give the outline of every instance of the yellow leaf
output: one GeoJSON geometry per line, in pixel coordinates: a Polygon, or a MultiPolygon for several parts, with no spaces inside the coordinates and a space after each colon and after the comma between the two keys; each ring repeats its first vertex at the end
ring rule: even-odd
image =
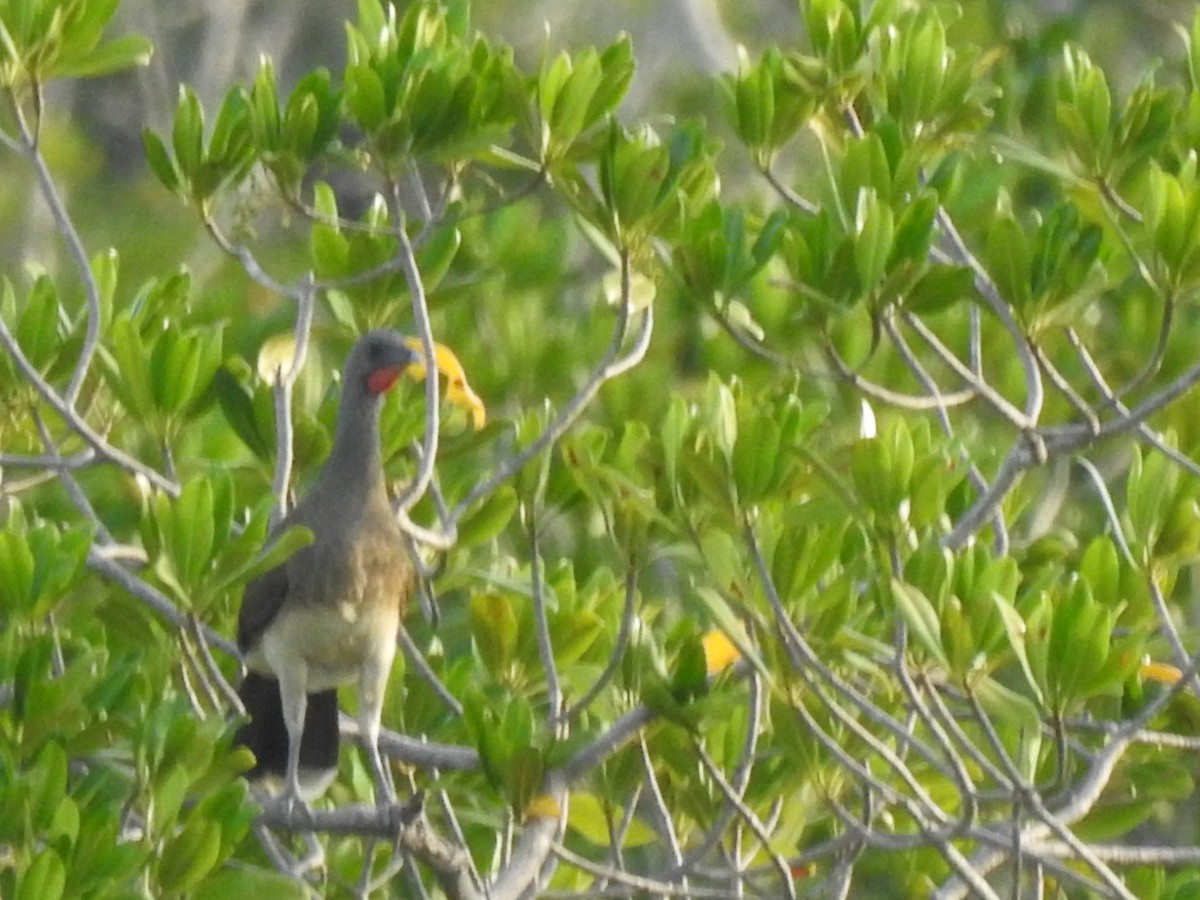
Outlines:
{"type": "Polygon", "coordinates": [[[1182,677],[1181,670],[1169,664],[1150,661],[1142,664],[1139,670],[1141,678],[1167,684],[1176,684],[1182,677]]]}
{"type": "MultiPolygon", "coordinates": [[[[656,297],[656,286],[654,281],[648,277],[633,270],[630,274],[630,306],[632,311],[640,311],[650,306],[656,297]]],[[[604,277],[602,283],[607,303],[612,306],[618,306],[622,301],[622,295],[621,274],[619,270],[611,270],[604,277]]]]}
{"type": "Polygon", "coordinates": [[[267,384],[273,386],[279,383],[283,376],[291,367],[295,352],[295,335],[290,332],[284,332],[268,338],[262,345],[257,358],[257,374],[267,384]]]}
{"type": "Polygon", "coordinates": [[[702,642],[706,663],[706,670],[708,675],[713,675],[721,672],[740,658],[740,652],[730,639],[720,629],[713,629],[703,636],[702,642]]]}
{"type": "MultiPolygon", "coordinates": [[[[447,401],[467,410],[471,415],[473,427],[478,430],[483,427],[486,421],[486,409],[482,401],[469,385],[463,367],[453,352],[447,346],[434,342],[435,367],[447,380],[446,397],[447,401]]],[[[425,367],[423,362],[417,362],[408,367],[406,374],[415,380],[422,380],[425,376],[425,367]]],[[[423,354],[421,342],[417,337],[408,337],[404,339],[408,347],[419,354],[423,354]]]]}
{"type": "Polygon", "coordinates": [[[557,819],[561,814],[561,808],[555,798],[548,794],[539,794],[531,799],[524,811],[524,818],[527,820],[535,818],[544,818],[557,819]]]}

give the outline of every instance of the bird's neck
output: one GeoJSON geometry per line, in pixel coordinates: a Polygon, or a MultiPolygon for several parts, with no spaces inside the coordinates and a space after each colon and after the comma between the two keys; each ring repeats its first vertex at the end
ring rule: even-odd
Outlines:
{"type": "Polygon", "coordinates": [[[332,450],[319,477],[319,486],[327,490],[335,490],[345,495],[347,499],[364,496],[375,488],[382,488],[383,478],[379,440],[380,401],[376,396],[364,395],[351,399],[345,397],[340,407],[332,450]]]}

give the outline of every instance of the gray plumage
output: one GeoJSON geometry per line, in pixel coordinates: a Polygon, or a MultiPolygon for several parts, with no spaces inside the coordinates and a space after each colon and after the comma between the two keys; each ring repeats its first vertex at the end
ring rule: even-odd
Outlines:
{"type": "Polygon", "coordinates": [[[352,348],[343,370],[342,393],[333,448],[312,489],[280,523],[279,530],[297,524],[313,530],[313,542],[246,586],[238,621],[237,641],[250,672],[240,692],[251,721],[238,732],[237,742],[253,750],[260,761],[251,775],[285,775],[285,795],[293,799],[312,796],[325,788],[336,770],[337,728],[336,687],[357,681],[359,725],[370,754],[377,791],[391,800],[392,790],[377,749],[383,698],[395,650],[397,633],[410,591],[412,572],[401,531],[388,500],[380,458],[378,425],[381,396],[415,358],[398,333],[375,330],[362,337],[352,348]]]}

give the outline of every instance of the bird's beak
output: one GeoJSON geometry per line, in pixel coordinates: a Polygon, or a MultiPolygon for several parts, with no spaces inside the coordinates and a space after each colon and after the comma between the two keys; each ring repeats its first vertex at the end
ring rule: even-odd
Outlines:
{"type": "MultiPolygon", "coordinates": [[[[470,414],[473,427],[480,430],[486,422],[486,409],[481,399],[468,384],[463,367],[453,352],[445,345],[434,342],[434,362],[436,370],[446,377],[446,400],[464,409],[470,414]]],[[[420,339],[413,337],[406,337],[404,342],[414,353],[416,359],[403,370],[410,377],[416,380],[422,380],[425,376],[424,356],[420,339]]]]}

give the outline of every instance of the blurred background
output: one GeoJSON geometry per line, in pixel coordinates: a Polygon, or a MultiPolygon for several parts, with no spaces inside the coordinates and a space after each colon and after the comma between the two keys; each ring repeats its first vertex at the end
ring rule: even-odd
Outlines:
{"type": "MultiPolygon", "coordinates": [[[[139,139],[143,127],[168,132],[180,84],[190,84],[211,116],[229,87],[250,77],[264,55],[274,60],[282,93],[307,70],[322,65],[338,76],[345,54],[344,22],[357,16],[353,0],[311,3],[270,0],[124,0],[111,30],[144,34],[157,48],[149,67],[114,77],[56,84],[50,94],[44,149],[86,243],[95,249],[110,245],[122,248],[122,283],[134,286],[169,265],[186,264],[211,291],[246,291],[244,275],[217,251],[198,226],[196,218],[149,176],[139,139]],[[117,207],[140,214],[112,216],[117,207]]],[[[802,18],[791,0],[618,0],[605,4],[490,0],[472,5],[473,25],[495,41],[511,44],[522,67],[531,72],[560,49],[607,44],[624,31],[631,36],[638,69],[621,113],[626,121],[646,120],[659,127],[673,118],[701,117],[724,142],[723,189],[730,197],[767,195],[726,126],[715,75],[737,70],[740,53],[754,59],[766,46],[803,47],[802,18]]],[[[1046,95],[1044,73],[1058,64],[1064,42],[1079,42],[1106,71],[1118,95],[1123,95],[1159,56],[1178,59],[1182,49],[1177,23],[1189,21],[1195,4],[1186,0],[964,0],[956,40],[1003,49],[1000,65],[1014,88],[1001,113],[1033,124],[1053,115],[1053,98],[1046,95]]],[[[34,184],[21,160],[0,152],[0,270],[20,277],[61,258],[62,248],[43,204],[33,197],[34,184]]],[[[804,147],[783,166],[804,166],[804,147]]],[[[1182,73],[1158,71],[1159,80],[1179,79],[1182,73]]]]}

